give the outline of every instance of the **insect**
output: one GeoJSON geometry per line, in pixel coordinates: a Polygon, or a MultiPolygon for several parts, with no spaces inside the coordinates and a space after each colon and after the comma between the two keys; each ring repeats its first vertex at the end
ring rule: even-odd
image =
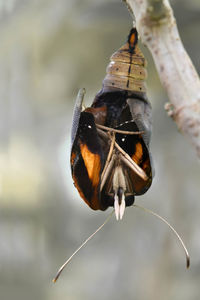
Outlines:
{"type": "MultiPolygon", "coordinates": [[[[134,27],[130,32],[127,43],[111,56],[111,61],[107,68],[107,73],[104,79],[101,91],[96,95],[91,107],[83,108],[83,99],[85,91],[80,89],[75,106],[71,136],[72,140],[71,153],[71,170],[74,183],[80,195],[87,204],[94,210],[106,210],[109,206],[114,207],[116,219],[122,219],[126,206],[132,205],[149,213],[157,217],[169,226],[180,242],[185,252],[187,269],[190,264],[190,258],[187,249],[179,235],[173,227],[161,216],[150,210],[134,204],[134,197],[145,193],[151,186],[153,175],[152,161],[149,146],[151,134],[151,106],[146,96],[145,79],[147,75],[145,67],[146,63],[143,55],[138,46],[138,38],[136,29],[134,27]]],[[[102,225],[85,240],[72,254],[59,269],[52,282],[56,282],[60,275],[64,269],[72,259],[91,238],[106,224],[112,215],[112,212],[102,225]]]]}
{"type": "Polygon", "coordinates": [[[82,105],[83,97],[83,93],[79,96],[75,106],[72,130],[71,165],[71,170],[74,183],[80,195],[90,208],[97,210],[106,210],[110,205],[114,207],[117,220],[122,219],[126,206],[133,205],[135,196],[144,194],[151,186],[153,174],[151,156],[149,150],[149,145],[151,133],[151,106],[146,96],[145,80],[147,73],[145,68],[146,62],[144,57],[138,45],[138,35],[135,27],[130,32],[127,42],[116,52],[111,56],[111,60],[107,68],[107,73],[103,81],[103,85],[101,90],[95,97],[91,107],[83,109],[82,105]]]}

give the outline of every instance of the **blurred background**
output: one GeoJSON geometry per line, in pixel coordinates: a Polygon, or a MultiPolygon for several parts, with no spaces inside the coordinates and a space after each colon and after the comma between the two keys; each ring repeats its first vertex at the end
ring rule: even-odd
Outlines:
{"type": "MultiPolygon", "coordinates": [[[[191,256],[191,268],[186,270],[184,253],[179,243],[168,228],[158,220],[135,208],[128,208],[122,221],[118,222],[113,218],[104,228],[71,262],[55,286],[51,281],[59,267],[72,253],[105,219],[109,212],[92,211],[80,198],[72,183],[69,161],[70,147],[70,135],[73,107],[79,87],[86,87],[85,103],[90,105],[96,92],[100,89],[110,55],[124,43],[132,24],[132,20],[124,4],[119,0],[55,0],[0,0],[0,138],[0,296],[2,300],[18,299],[22,300],[107,299],[193,300],[199,299],[200,289],[200,179],[199,164],[193,148],[178,131],[175,124],[166,114],[163,107],[167,97],[160,83],[149,50],[142,46],[143,51],[148,60],[148,95],[153,107],[153,131],[151,147],[154,160],[156,174],[151,188],[148,193],[136,198],[136,203],[152,209],[166,218],[174,226],[184,239],[191,256]]],[[[199,57],[200,5],[199,0],[173,0],[172,4],[182,40],[198,72],[200,71],[200,61],[199,57]]]]}

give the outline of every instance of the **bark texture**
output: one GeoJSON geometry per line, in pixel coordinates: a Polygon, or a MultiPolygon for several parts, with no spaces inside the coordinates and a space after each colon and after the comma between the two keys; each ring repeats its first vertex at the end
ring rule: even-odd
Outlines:
{"type": "Polygon", "coordinates": [[[168,0],[124,0],[132,14],[135,15],[137,29],[143,42],[151,52],[162,84],[166,91],[170,102],[165,105],[168,115],[172,117],[176,123],[178,128],[191,142],[195,148],[198,156],[200,159],[200,79],[183,45],[179,35],[173,12],[168,0]]]}

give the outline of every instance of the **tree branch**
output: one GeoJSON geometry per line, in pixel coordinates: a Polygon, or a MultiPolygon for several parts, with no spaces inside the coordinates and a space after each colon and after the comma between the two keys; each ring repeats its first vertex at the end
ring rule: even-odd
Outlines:
{"type": "Polygon", "coordinates": [[[169,115],[173,117],[179,129],[184,135],[188,137],[196,149],[198,157],[200,158],[200,81],[197,73],[181,41],[172,9],[168,0],[123,0],[127,5],[129,9],[135,16],[137,29],[141,37],[143,43],[147,45],[152,54],[161,82],[167,93],[171,104],[164,105],[169,115]]]}

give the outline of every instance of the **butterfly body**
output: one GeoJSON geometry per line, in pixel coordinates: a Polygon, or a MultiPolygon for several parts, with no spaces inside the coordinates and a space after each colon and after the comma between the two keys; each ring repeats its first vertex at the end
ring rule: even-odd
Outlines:
{"type": "Polygon", "coordinates": [[[94,210],[104,210],[114,205],[117,219],[122,218],[125,207],[133,204],[135,195],[143,195],[149,188],[152,181],[152,166],[151,157],[149,151],[149,146],[151,131],[151,106],[146,97],[144,80],[146,73],[144,68],[145,62],[143,55],[137,45],[137,33],[135,29],[132,29],[127,43],[111,56],[111,62],[107,69],[107,74],[104,80],[102,90],[96,95],[91,107],[82,110],[82,101],[83,97],[78,97],[78,101],[75,107],[72,132],[71,167],[72,175],[75,185],[84,201],[94,210]],[[136,68],[136,74],[133,72],[136,68]]]}

